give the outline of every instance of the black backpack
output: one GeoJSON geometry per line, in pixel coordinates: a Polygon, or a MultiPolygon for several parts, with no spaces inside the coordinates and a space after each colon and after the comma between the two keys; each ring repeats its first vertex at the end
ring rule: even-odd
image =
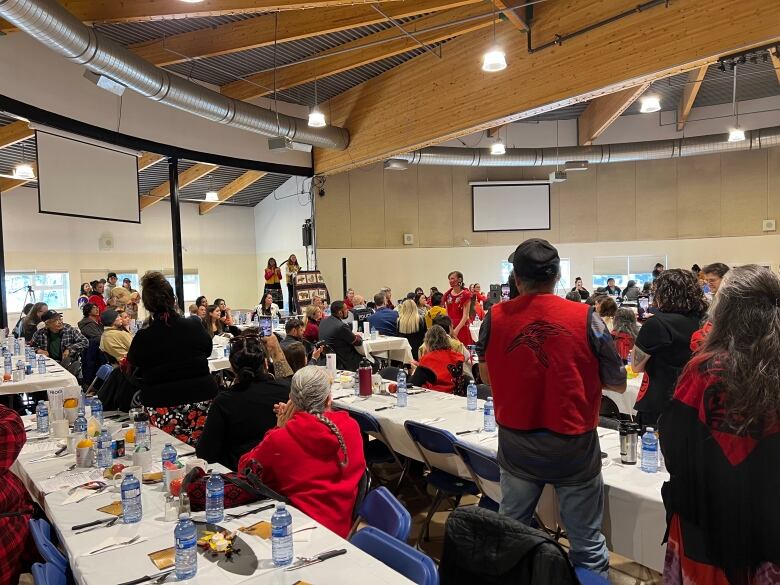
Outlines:
{"type": "Polygon", "coordinates": [[[441,585],[494,585],[578,585],[579,581],[564,549],[545,533],[527,526],[516,520],[482,508],[472,506],[455,509],[446,521],[444,549],[439,569],[441,585]]]}

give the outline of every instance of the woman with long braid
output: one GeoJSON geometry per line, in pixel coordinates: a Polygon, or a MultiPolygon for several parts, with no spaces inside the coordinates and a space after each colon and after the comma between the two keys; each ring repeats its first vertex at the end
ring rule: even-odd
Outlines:
{"type": "Polygon", "coordinates": [[[357,423],[345,412],[331,410],[332,399],[330,391],[331,381],[326,369],[318,366],[305,366],[292,377],[289,400],[286,404],[276,404],[278,428],[269,430],[260,444],[240,458],[239,470],[261,467],[261,478],[266,485],[289,498],[293,505],[342,537],[346,537],[351,527],[353,510],[359,483],[365,469],[362,439],[357,423]]]}

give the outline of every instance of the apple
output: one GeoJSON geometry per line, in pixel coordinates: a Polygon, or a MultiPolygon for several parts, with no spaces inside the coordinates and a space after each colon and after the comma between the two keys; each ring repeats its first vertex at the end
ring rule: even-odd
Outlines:
{"type": "Polygon", "coordinates": [[[178,479],[171,480],[169,484],[169,490],[172,495],[176,497],[180,495],[183,479],[184,478],[176,478],[178,479]]]}
{"type": "Polygon", "coordinates": [[[388,392],[392,393],[396,393],[397,391],[397,384],[395,383],[390,383],[388,386],[388,392]]]}

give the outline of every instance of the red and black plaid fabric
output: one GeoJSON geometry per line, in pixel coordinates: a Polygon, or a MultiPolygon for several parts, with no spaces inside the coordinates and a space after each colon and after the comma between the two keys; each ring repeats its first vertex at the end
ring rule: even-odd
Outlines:
{"type": "Polygon", "coordinates": [[[32,502],[23,484],[9,469],[18,456],[26,440],[26,434],[22,420],[16,412],[0,404],[0,514],[12,514],[20,511],[20,514],[0,518],[0,585],[17,584],[21,568],[21,563],[26,551],[35,550],[30,536],[28,524],[33,512],[32,502]]]}

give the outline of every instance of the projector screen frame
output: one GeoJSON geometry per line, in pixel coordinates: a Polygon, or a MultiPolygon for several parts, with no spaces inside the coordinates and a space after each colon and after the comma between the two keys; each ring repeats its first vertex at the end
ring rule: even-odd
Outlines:
{"type": "MultiPolygon", "coordinates": [[[[141,224],[141,218],[140,195],[141,190],[140,181],[140,171],[138,168],[139,157],[135,156],[136,172],[136,186],[137,196],[136,200],[137,208],[137,220],[131,219],[120,219],[98,216],[60,212],[50,211],[42,209],[41,196],[41,180],[40,167],[36,173],[36,179],[35,186],[37,194],[39,213],[44,214],[69,217],[136,224],[141,224]]],[[[98,148],[103,148],[128,156],[133,156],[120,147],[112,148],[112,145],[104,142],[105,146],[98,146],[93,142],[83,140],[70,136],[62,136],[54,132],[45,132],[36,128],[34,145],[35,151],[35,160],[39,161],[38,150],[38,134],[46,134],[98,148]]]]}
{"type": "Polygon", "coordinates": [[[541,231],[549,231],[552,229],[551,222],[551,185],[550,181],[538,180],[519,181],[483,181],[469,182],[469,186],[471,190],[472,230],[475,233],[504,232],[541,231]],[[547,207],[548,215],[546,228],[505,229],[476,229],[475,224],[475,200],[474,187],[499,187],[508,185],[542,185],[547,187],[547,207]]]}

